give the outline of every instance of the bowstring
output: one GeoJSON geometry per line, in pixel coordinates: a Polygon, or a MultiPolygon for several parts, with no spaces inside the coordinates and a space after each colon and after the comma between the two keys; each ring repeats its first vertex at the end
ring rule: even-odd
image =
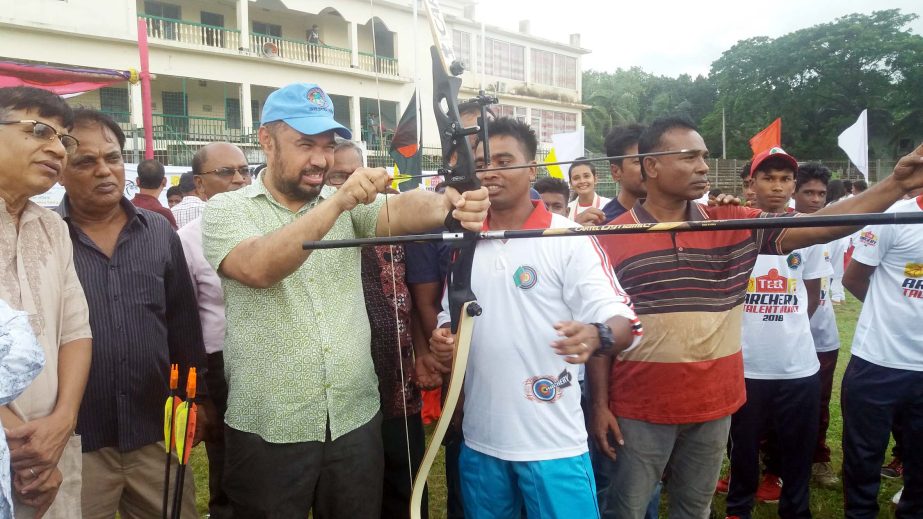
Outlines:
{"type": "MultiPolygon", "coordinates": [[[[408,476],[409,488],[412,489],[414,475],[409,433],[409,421],[407,405],[407,388],[402,344],[397,282],[396,277],[395,247],[392,243],[389,248],[394,313],[398,363],[400,373],[402,406],[405,429],[405,441],[408,469],[408,476]]],[[[384,149],[383,133],[381,129],[383,124],[379,70],[379,64],[377,51],[376,20],[374,13],[374,0],[369,0],[371,19],[372,45],[375,75],[377,114],[378,112],[377,128],[372,128],[372,132],[378,132],[378,142],[382,152],[384,149]]],[[[391,228],[389,199],[387,189],[384,194],[388,237],[392,236],[391,228]]],[[[416,57],[417,39],[416,29],[417,21],[417,2],[413,0],[414,48],[416,57]]],[[[414,63],[414,83],[416,91],[418,72],[415,58],[414,63]]],[[[419,131],[416,137],[420,138],[419,131]]]]}

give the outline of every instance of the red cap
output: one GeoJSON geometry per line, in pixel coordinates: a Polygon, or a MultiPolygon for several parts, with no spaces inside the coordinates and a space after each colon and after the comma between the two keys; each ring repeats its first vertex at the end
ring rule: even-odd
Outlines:
{"type": "Polygon", "coordinates": [[[798,170],[798,162],[794,157],[788,154],[780,147],[773,147],[756,155],[751,162],[750,172],[750,176],[752,179],[754,173],[764,161],[770,158],[778,158],[784,160],[792,169],[796,174],[798,170]]]}

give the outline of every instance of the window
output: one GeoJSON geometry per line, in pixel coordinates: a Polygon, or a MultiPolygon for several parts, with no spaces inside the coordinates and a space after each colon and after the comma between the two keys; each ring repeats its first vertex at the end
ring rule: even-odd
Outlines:
{"type": "Polygon", "coordinates": [[[109,115],[118,122],[123,123],[129,122],[129,111],[130,113],[128,90],[125,88],[119,88],[105,87],[100,89],[100,110],[109,115]]]}
{"type": "Polygon", "coordinates": [[[231,98],[225,98],[225,109],[226,129],[241,129],[241,118],[240,103],[239,99],[231,98]]]}
{"type": "Polygon", "coordinates": [[[576,58],[538,49],[531,49],[531,61],[532,69],[530,81],[534,83],[570,89],[576,89],[576,77],[577,73],[576,58]]]}
{"type": "Polygon", "coordinates": [[[161,2],[148,0],[144,4],[144,10],[147,15],[157,17],[163,19],[152,19],[147,22],[150,24],[149,32],[152,37],[164,39],[177,40],[177,24],[167,20],[181,20],[181,15],[180,6],[161,2]]]}
{"type": "Polygon", "coordinates": [[[539,142],[549,143],[553,134],[568,133],[576,131],[576,125],[577,117],[575,113],[563,112],[551,110],[546,110],[532,109],[532,127],[538,138],[539,142]]]}
{"type": "Polygon", "coordinates": [[[453,30],[453,48],[457,58],[465,65],[466,70],[471,70],[474,64],[471,59],[471,38],[469,33],[457,30],[453,30]]]}
{"type": "Polygon", "coordinates": [[[260,107],[260,101],[257,99],[251,99],[251,115],[254,128],[258,128],[260,125],[261,112],[260,107]]]}
{"type": "Polygon", "coordinates": [[[499,104],[492,107],[493,110],[498,117],[510,117],[525,123],[527,120],[527,108],[518,106],[499,104]]]}
{"type": "Polygon", "coordinates": [[[203,39],[202,43],[207,46],[220,47],[224,47],[224,31],[218,27],[224,28],[224,16],[220,14],[202,11],[200,17],[201,23],[209,27],[202,27],[203,33],[203,39]]]}
{"type": "Polygon", "coordinates": [[[255,21],[253,23],[253,33],[268,36],[272,36],[278,38],[282,38],[282,30],[280,25],[266,23],[255,21]]]}
{"type": "MultiPolygon", "coordinates": [[[[486,60],[485,67],[485,73],[489,75],[514,80],[525,81],[524,71],[525,67],[525,47],[507,42],[486,38],[485,51],[486,60]]],[[[478,36],[478,42],[480,45],[480,36],[478,36]]]]}

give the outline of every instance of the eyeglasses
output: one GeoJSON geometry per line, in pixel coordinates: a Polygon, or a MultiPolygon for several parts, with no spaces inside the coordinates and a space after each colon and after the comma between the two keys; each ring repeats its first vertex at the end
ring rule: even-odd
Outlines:
{"type": "Polygon", "coordinates": [[[61,142],[68,154],[74,153],[79,145],[79,141],[74,137],[70,135],[58,133],[56,129],[49,124],[33,120],[21,120],[17,121],[0,121],[0,125],[21,124],[32,124],[31,134],[38,139],[50,141],[57,137],[61,142]]]}
{"type": "Polygon", "coordinates": [[[239,167],[224,167],[201,173],[203,175],[214,174],[223,179],[231,178],[238,173],[244,178],[251,177],[249,166],[241,166],[239,167]]]}
{"type": "Polygon", "coordinates": [[[343,172],[332,172],[328,173],[326,179],[328,184],[332,186],[339,186],[345,183],[350,176],[350,174],[343,172]]]}

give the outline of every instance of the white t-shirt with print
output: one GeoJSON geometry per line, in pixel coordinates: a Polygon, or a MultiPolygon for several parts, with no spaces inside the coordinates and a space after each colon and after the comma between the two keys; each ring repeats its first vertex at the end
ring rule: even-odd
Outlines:
{"type": "MultiPolygon", "coordinates": [[[[837,270],[835,262],[842,264],[844,239],[839,239],[823,245],[824,249],[823,257],[826,263],[830,264],[833,274],[829,276],[825,276],[821,279],[820,298],[817,309],[810,319],[810,330],[814,341],[815,351],[820,353],[838,350],[840,345],[838,329],[834,309],[831,301],[830,292],[833,280],[836,275],[837,270]]],[[[842,272],[842,265],[839,270],[842,272]]]]}
{"type": "MultiPolygon", "coordinates": [[[[852,260],[876,268],[870,279],[869,286],[855,332],[851,353],[871,363],[890,368],[917,371],[923,371],[923,333],[919,327],[923,319],[923,225],[883,225],[868,227],[862,230],[854,241],[852,260]]],[[[910,200],[902,201],[889,208],[887,212],[923,212],[923,196],[910,200]]]]}
{"type": "MultiPolygon", "coordinates": [[[[577,456],[587,452],[587,435],[580,403],[581,392],[577,379],[577,365],[568,363],[550,345],[559,338],[553,325],[559,321],[604,322],[615,316],[623,316],[637,323],[635,346],[640,340],[640,324],[609,265],[608,259],[594,237],[574,237],[530,240],[484,241],[477,244],[471,275],[472,289],[484,312],[475,318],[464,388],[464,437],[467,446],[476,451],[508,461],[537,461],[577,456]]],[[[574,223],[559,215],[553,215],[542,225],[553,228],[574,227],[574,223]]],[[[439,316],[439,326],[450,321],[444,310],[439,316]]],[[[548,212],[539,203],[532,215],[548,212]]],[[[443,309],[448,308],[447,298],[443,297],[443,309]]]]}
{"type": "Polygon", "coordinates": [[[831,265],[823,256],[827,246],[820,244],[794,251],[786,256],[760,255],[752,272],[745,297],[742,336],[742,349],[745,378],[773,380],[804,378],[820,370],[810,329],[807,291],[804,284],[804,279],[818,279],[831,276],[833,272],[831,265]]]}

